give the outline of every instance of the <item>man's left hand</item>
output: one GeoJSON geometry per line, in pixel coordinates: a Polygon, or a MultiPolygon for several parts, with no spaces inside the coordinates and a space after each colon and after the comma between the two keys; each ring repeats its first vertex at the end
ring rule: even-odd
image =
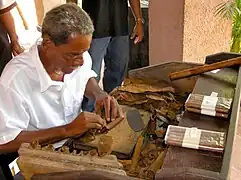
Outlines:
{"type": "Polygon", "coordinates": [[[14,56],[15,56],[23,52],[24,52],[24,48],[19,44],[18,40],[13,41],[11,42],[12,52],[14,56]]]}
{"type": "Polygon", "coordinates": [[[101,111],[104,107],[105,117],[106,121],[109,122],[114,120],[118,118],[123,118],[124,120],[124,114],[121,107],[120,106],[115,98],[111,96],[106,93],[102,92],[96,99],[96,108],[97,112],[99,110],[101,111]]]}
{"type": "Polygon", "coordinates": [[[141,21],[137,21],[135,26],[133,30],[133,32],[131,36],[131,39],[133,39],[135,44],[136,44],[142,41],[144,36],[144,34],[143,23],[141,21]]]}

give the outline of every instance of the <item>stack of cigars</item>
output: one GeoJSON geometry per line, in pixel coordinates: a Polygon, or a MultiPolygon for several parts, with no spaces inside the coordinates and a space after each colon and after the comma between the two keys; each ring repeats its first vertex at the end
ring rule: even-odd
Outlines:
{"type": "Polygon", "coordinates": [[[165,143],[168,145],[183,147],[187,148],[196,149],[221,153],[223,153],[224,148],[225,144],[226,134],[223,132],[209,131],[201,129],[184,127],[178,126],[169,125],[168,128],[165,138],[165,143]]]}
{"type": "Polygon", "coordinates": [[[219,97],[202,95],[200,94],[190,94],[185,104],[185,107],[187,111],[213,116],[227,118],[229,117],[229,115],[232,103],[232,99],[230,98],[219,97]]]}

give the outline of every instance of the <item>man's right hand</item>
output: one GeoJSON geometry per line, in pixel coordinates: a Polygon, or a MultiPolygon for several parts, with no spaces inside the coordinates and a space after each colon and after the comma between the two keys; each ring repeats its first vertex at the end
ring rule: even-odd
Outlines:
{"type": "Polygon", "coordinates": [[[67,125],[66,126],[66,132],[69,137],[70,137],[83,134],[84,133],[90,129],[102,129],[105,124],[106,126],[106,121],[100,117],[100,116],[93,113],[87,112],[83,112],[77,117],[76,117],[74,121],[67,125]]]}

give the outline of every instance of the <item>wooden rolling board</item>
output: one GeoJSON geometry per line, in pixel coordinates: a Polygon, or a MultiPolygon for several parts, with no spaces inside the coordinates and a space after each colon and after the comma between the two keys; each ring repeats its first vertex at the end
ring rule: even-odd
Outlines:
{"type": "MultiPolygon", "coordinates": [[[[112,147],[112,151],[114,152],[123,154],[129,156],[132,151],[134,147],[141,132],[134,132],[129,125],[126,119],[123,120],[123,121],[114,128],[107,133],[107,135],[112,136],[114,141],[112,147]]],[[[97,135],[93,141],[91,142],[86,143],[82,142],[79,140],[74,141],[74,147],[78,149],[78,147],[84,146],[97,147],[99,140],[102,135],[97,135]]],[[[144,124],[147,125],[151,115],[149,112],[141,110],[138,110],[142,116],[144,124]]],[[[125,112],[126,112],[129,110],[136,109],[131,107],[126,106],[122,106],[125,112]]]]}

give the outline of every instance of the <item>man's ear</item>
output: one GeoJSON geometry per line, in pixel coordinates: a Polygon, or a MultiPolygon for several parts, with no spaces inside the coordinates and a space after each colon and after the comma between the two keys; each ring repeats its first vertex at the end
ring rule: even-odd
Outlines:
{"type": "Polygon", "coordinates": [[[55,45],[51,40],[49,37],[44,37],[42,43],[43,48],[46,50],[50,48],[56,47],[55,46],[55,45]]]}

